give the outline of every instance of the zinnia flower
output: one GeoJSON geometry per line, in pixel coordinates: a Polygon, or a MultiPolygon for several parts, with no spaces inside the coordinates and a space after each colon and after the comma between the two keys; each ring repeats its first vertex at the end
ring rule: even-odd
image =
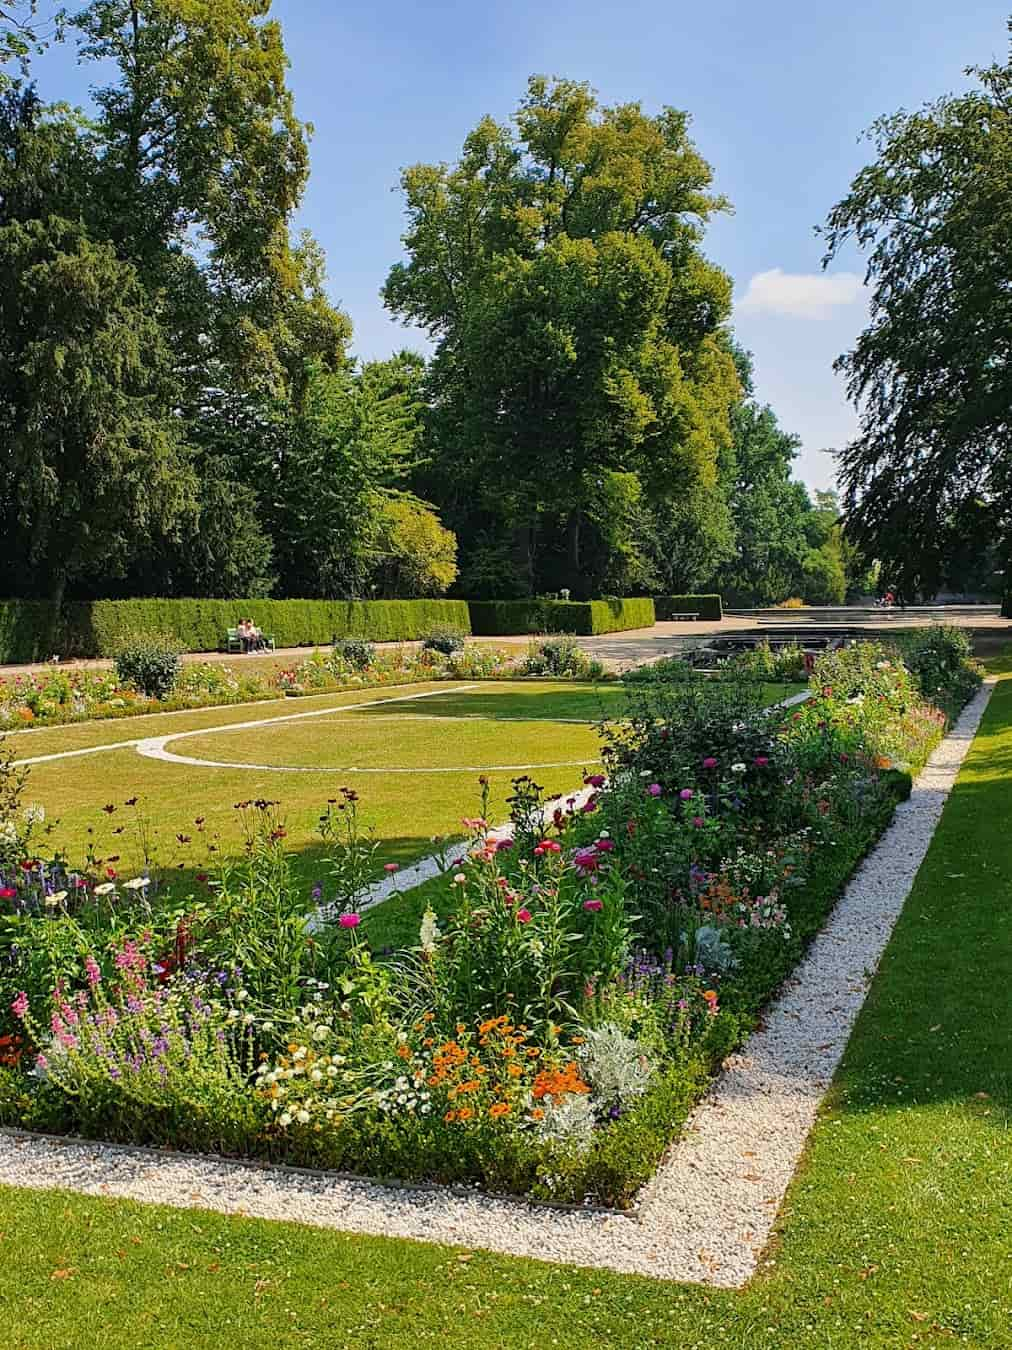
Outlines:
{"type": "Polygon", "coordinates": [[[707,756],[702,761],[702,766],[704,769],[711,770],[717,767],[718,760],[712,756],[707,756]]]}
{"type": "Polygon", "coordinates": [[[519,908],[516,913],[516,920],[520,923],[526,923],[530,921],[532,917],[531,913],[525,908],[519,908]]]}
{"type": "Polygon", "coordinates": [[[761,768],[767,766],[769,762],[768,756],[761,755],[754,758],[754,765],[761,768]]]}
{"type": "Polygon", "coordinates": [[[583,910],[590,912],[597,912],[603,909],[603,902],[599,899],[588,899],[583,904],[583,910]]]}
{"type": "Polygon", "coordinates": [[[690,801],[694,795],[693,789],[685,788],[679,791],[679,796],[682,801],[690,801]]]}
{"type": "Polygon", "coordinates": [[[663,794],[662,793],[661,785],[655,782],[649,785],[647,789],[647,794],[655,798],[663,794]]]}
{"type": "Polygon", "coordinates": [[[339,926],[346,929],[352,929],[358,926],[361,921],[361,916],[356,913],[346,913],[339,916],[339,926]]]}

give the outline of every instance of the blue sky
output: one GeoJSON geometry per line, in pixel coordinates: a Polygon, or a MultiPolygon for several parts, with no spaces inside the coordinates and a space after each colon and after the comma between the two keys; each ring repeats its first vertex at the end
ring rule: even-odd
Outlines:
{"type": "MultiPolygon", "coordinates": [[[[377,292],[401,250],[402,206],[395,189],[403,165],[456,158],[463,137],[484,113],[508,119],[533,72],[588,80],[607,103],[639,99],[649,112],[667,104],[690,111],[695,142],[715,168],[715,186],[732,200],[736,212],[711,225],[705,250],[735,278],[736,333],[755,354],[758,393],[804,442],[796,473],[814,488],[832,484],[832,461],[820,450],[845,443],[856,423],[831,361],[857,336],[866,314],[858,255],[835,263],[829,284],[820,272],[821,246],[813,231],[871,153],[859,135],[875,117],[964,87],[963,67],[1005,58],[1007,0],[853,0],[845,7],[799,0],[769,0],[765,5],[718,0],[687,6],[675,0],[633,0],[596,7],[575,0],[393,1],[275,0],[273,12],[283,25],[298,115],[315,124],[310,185],[298,224],[310,227],[327,251],[331,292],[355,322],[355,351],[372,358],[421,341],[386,315],[377,292]]],[[[38,68],[43,95],[85,102],[87,79],[58,51],[38,68]]]]}

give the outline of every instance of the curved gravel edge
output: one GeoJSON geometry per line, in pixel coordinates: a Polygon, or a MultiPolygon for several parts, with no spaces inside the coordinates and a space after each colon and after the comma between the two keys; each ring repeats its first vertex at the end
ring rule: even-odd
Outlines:
{"type": "Polygon", "coordinates": [[[989,680],[929,760],[895,819],[864,862],[759,1031],[727,1065],[647,1189],[636,1215],[551,1211],[508,1200],[439,1188],[394,1187],[322,1173],[0,1131],[0,1184],[42,1189],[56,1188],[370,1234],[484,1248],[506,1254],[724,1287],[739,1287],[753,1274],[882,952],[905,901],[991,693],[989,680]]]}

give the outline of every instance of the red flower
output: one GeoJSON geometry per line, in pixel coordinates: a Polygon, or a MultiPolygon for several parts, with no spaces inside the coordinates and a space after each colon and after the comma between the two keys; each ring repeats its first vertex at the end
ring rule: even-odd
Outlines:
{"type": "Polygon", "coordinates": [[[532,917],[531,913],[525,908],[517,909],[516,918],[519,923],[526,923],[530,921],[532,917]]]}

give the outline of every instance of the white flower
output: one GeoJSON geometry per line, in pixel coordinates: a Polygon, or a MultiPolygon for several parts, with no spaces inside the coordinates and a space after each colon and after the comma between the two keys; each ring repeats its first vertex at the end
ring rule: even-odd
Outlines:
{"type": "Polygon", "coordinates": [[[104,895],[116,890],[115,883],[111,882],[107,882],[94,886],[94,895],[104,895]]]}
{"type": "Polygon", "coordinates": [[[731,771],[736,774],[740,774],[746,772],[746,766],[742,761],[731,765],[731,771]]]}
{"type": "Polygon", "coordinates": [[[459,872],[454,875],[453,880],[454,884],[462,885],[466,883],[466,878],[465,873],[459,872]]]}
{"type": "Polygon", "coordinates": [[[314,1082],[318,1082],[322,1081],[323,1075],[319,1069],[313,1069],[310,1075],[311,1080],[314,1082]]]}
{"type": "Polygon", "coordinates": [[[314,1030],[314,1040],[321,1041],[325,1039],[329,1033],[329,1028],[324,1025],[318,1025],[314,1030]]]}
{"type": "Polygon", "coordinates": [[[280,1125],[285,1126],[291,1125],[292,1117],[290,1113],[286,1111],[280,1116],[279,1121],[280,1125]]]}
{"type": "Polygon", "coordinates": [[[34,825],[43,823],[46,818],[45,808],[40,803],[31,803],[24,809],[24,818],[29,825],[34,825]]]}
{"type": "Polygon", "coordinates": [[[298,1111],[297,1118],[300,1123],[308,1123],[310,1119],[310,1113],[303,1108],[298,1111]]]}
{"type": "Polygon", "coordinates": [[[61,903],[66,899],[68,894],[66,890],[63,890],[53,893],[46,898],[46,905],[53,907],[61,903]]]}
{"type": "Polygon", "coordinates": [[[246,1000],[249,996],[248,991],[241,989],[235,992],[236,1001],[241,1002],[246,1000]]]}
{"type": "Polygon", "coordinates": [[[271,1021],[265,1021],[262,1025],[262,1029],[268,1032],[274,1030],[274,1023],[271,1021]]]}
{"type": "Polygon", "coordinates": [[[422,918],[420,929],[420,946],[423,952],[430,955],[435,952],[440,936],[436,914],[428,907],[422,918]]]}
{"type": "Polygon", "coordinates": [[[150,885],[150,879],[147,877],[137,877],[123,883],[125,889],[138,890],[145,888],[150,885]]]}

